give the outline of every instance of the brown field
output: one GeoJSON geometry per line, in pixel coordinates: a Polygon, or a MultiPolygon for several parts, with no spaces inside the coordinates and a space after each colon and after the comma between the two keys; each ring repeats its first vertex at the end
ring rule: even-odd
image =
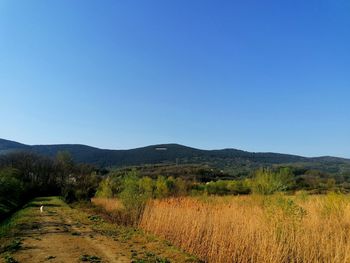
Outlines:
{"type": "Polygon", "coordinates": [[[106,198],[97,198],[97,197],[91,199],[91,202],[96,205],[99,206],[103,207],[107,212],[113,212],[123,208],[124,207],[120,200],[116,199],[106,198]]]}
{"type": "Polygon", "coordinates": [[[265,197],[250,196],[221,198],[217,197],[210,197],[206,199],[190,198],[182,198],[151,201],[146,208],[140,224],[141,228],[168,240],[187,251],[196,255],[203,260],[209,262],[346,262],[350,262],[350,218],[349,199],[345,196],[333,194],[326,196],[317,196],[307,197],[303,195],[292,197],[279,196],[265,197]]]}

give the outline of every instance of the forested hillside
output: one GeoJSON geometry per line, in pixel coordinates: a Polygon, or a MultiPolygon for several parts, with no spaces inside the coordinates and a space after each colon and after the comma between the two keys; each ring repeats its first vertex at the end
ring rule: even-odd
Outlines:
{"type": "Polygon", "coordinates": [[[203,150],[189,147],[177,144],[162,144],[127,150],[106,150],[84,145],[72,144],[50,145],[27,145],[11,141],[0,139],[0,154],[4,154],[16,151],[26,151],[50,157],[55,157],[58,152],[66,151],[70,153],[74,161],[78,163],[88,163],[100,167],[111,167],[116,168],[154,164],[181,165],[187,165],[191,164],[204,165],[221,170],[225,173],[235,176],[244,176],[262,166],[290,165],[296,167],[311,169],[315,169],[332,174],[350,175],[350,160],[341,158],[331,157],[326,157],[308,158],[294,155],[274,153],[258,153],[250,152],[234,149],[210,150],[203,150]]]}

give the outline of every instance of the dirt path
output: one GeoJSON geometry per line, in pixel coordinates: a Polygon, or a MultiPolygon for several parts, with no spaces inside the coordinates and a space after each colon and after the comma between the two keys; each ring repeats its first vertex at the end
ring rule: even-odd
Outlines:
{"type": "Polygon", "coordinates": [[[83,260],[90,261],[98,261],[99,259],[104,262],[130,262],[130,258],[123,254],[120,244],[112,239],[106,237],[93,231],[89,225],[78,223],[71,217],[70,208],[66,207],[64,203],[61,204],[48,199],[42,201],[44,206],[44,212],[41,214],[39,209],[35,204],[31,209],[30,217],[30,222],[26,223],[20,225],[21,232],[17,237],[22,238],[22,248],[13,256],[20,262],[55,262],[59,263],[72,262],[78,262],[83,260]]]}
{"type": "Polygon", "coordinates": [[[11,252],[11,257],[20,262],[30,263],[41,262],[65,263],[74,262],[188,262],[187,257],[172,249],[170,254],[164,253],[168,256],[175,258],[174,260],[163,259],[148,251],[146,244],[142,244],[136,240],[121,238],[114,234],[106,234],[100,231],[96,231],[96,226],[112,230],[112,226],[104,222],[98,217],[94,216],[90,217],[82,212],[69,207],[58,198],[41,198],[30,204],[18,218],[16,223],[16,227],[13,233],[13,237],[21,241],[21,248],[16,251],[11,252]],[[145,259],[139,259],[137,254],[141,248],[144,250],[142,255],[145,259]],[[40,204],[44,204],[44,212],[40,213],[40,204]]]}

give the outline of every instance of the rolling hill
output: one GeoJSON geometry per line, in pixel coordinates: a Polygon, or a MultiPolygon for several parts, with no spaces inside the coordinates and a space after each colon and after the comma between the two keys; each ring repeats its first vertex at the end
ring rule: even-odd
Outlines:
{"type": "Polygon", "coordinates": [[[0,154],[5,154],[17,151],[27,151],[50,157],[56,156],[59,151],[68,151],[75,162],[92,164],[98,167],[121,167],[142,165],[149,164],[196,164],[207,165],[224,170],[229,173],[236,173],[245,172],[262,166],[283,165],[290,165],[304,167],[310,169],[316,169],[331,173],[348,173],[350,170],[350,159],[339,158],[335,157],[320,157],[310,158],[294,155],[275,153],[260,153],[250,152],[234,149],[210,150],[203,150],[189,147],[177,144],[161,144],[127,150],[107,150],[79,144],[41,145],[28,145],[3,139],[0,139],[0,154]]]}

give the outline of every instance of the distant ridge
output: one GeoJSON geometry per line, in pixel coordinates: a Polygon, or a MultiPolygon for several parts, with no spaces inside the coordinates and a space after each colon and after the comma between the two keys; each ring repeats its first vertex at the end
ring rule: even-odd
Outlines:
{"type": "Polygon", "coordinates": [[[78,144],[37,145],[28,145],[4,139],[0,139],[0,154],[5,154],[17,151],[27,151],[50,157],[56,156],[59,151],[69,151],[75,162],[92,164],[101,167],[121,167],[137,165],[167,163],[172,164],[177,162],[181,164],[203,164],[224,169],[233,169],[237,168],[242,169],[249,169],[264,166],[268,166],[286,164],[291,164],[299,166],[306,166],[309,168],[313,168],[335,173],[348,168],[350,169],[350,159],[331,157],[321,157],[309,158],[295,155],[275,153],[260,153],[250,152],[234,149],[208,150],[203,150],[177,144],[161,144],[126,150],[109,150],[78,144]]]}

